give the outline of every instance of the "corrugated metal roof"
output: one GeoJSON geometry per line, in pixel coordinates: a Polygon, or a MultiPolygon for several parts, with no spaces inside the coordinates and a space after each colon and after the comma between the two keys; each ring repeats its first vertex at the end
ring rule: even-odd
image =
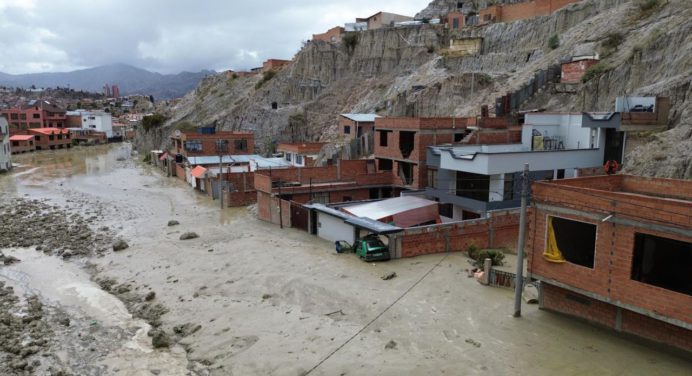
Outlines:
{"type": "Polygon", "coordinates": [[[356,216],[369,218],[375,220],[388,217],[414,209],[430,206],[438,206],[437,202],[413,196],[404,196],[368,203],[346,207],[343,209],[356,216]]]}
{"type": "Polygon", "coordinates": [[[345,114],[341,114],[341,116],[345,117],[351,120],[358,122],[374,122],[376,118],[380,118],[381,116],[374,114],[363,114],[351,113],[347,113],[345,114]]]}
{"type": "MultiPolygon", "coordinates": [[[[254,154],[249,155],[226,155],[221,158],[223,164],[236,163],[254,163],[259,168],[276,168],[289,167],[292,165],[281,158],[267,158],[254,154]]],[[[219,156],[199,156],[197,157],[188,157],[187,159],[190,165],[211,165],[219,163],[219,156]]]]}
{"type": "Polygon", "coordinates": [[[345,221],[344,222],[377,234],[389,234],[403,231],[402,228],[367,218],[360,218],[329,207],[323,204],[316,203],[316,204],[303,205],[304,207],[337,217],[345,221]]]}

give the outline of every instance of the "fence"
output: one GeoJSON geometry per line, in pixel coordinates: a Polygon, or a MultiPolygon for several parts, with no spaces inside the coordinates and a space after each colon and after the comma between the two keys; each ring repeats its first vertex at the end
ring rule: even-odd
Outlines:
{"type": "MultiPolygon", "coordinates": [[[[488,283],[490,286],[501,287],[505,287],[513,289],[515,288],[516,274],[511,272],[507,272],[491,268],[489,275],[488,283]]],[[[530,282],[530,279],[524,277],[524,285],[530,282]]]]}
{"type": "Polygon", "coordinates": [[[552,65],[548,69],[537,71],[532,78],[519,89],[509,93],[504,96],[496,98],[495,113],[497,117],[501,117],[510,114],[519,110],[521,105],[542,89],[549,83],[555,83],[559,82],[560,78],[561,69],[560,65],[552,65]]]}

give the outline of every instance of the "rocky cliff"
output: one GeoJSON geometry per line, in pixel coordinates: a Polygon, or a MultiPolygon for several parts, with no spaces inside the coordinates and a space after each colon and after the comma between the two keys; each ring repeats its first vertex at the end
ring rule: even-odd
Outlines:
{"type": "MultiPolygon", "coordinates": [[[[640,1],[616,0],[585,0],[566,7],[551,15],[528,20],[465,28],[456,34],[440,25],[425,25],[408,28],[374,30],[355,34],[357,38],[338,44],[319,42],[307,43],[290,64],[264,83],[263,77],[235,78],[221,74],[208,78],[184,98],[160,109],[170,117],[164,132],[182,121],[200,124],[217,123],[225,129],[254,130],[260,150],[267,150],[274,141],[340,140],[336,128],[338,112],[376,112],[382,115],[405,116],[478,115],[482,104],[494,106],[495,98],[524,85],[537,71],[559,63],[562,58],[586,51],[600,52],[602,58],[601,69],[585,83],[577,85],[568,93],[547,87],[521,104],[522,109],[541,108],[558,111],[604,111],[613,109],[615,97],[625,95],[654,95],[669,96],[672,107],[669,129],[660,133],[644,133],[639,135],[642,146],[631,152],[627,162],[627,171],[636,174],[692,178],[692,131],[689,99],[692,64],[692,8],[687,0],[649,1],[653,6],[642,6],[640,1]],[[450,39],[482,38],[481,52],[474,56],[456,57],[446,53],[450,39]],[[559,39],[559,47],[552,49],[547,41],[555,34],[559,39]]],[[[456,6],[453,2],[436,0],[423,12],[434,13],[445,7],[456,6]]],[[[149,134],[141,142],[150,145],[161,140],[161,136],[149,134]]]]}

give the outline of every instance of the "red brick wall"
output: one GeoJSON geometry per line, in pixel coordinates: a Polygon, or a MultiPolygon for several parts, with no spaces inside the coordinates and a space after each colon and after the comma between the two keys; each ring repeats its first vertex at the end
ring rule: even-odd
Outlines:
{"type": "Polygon", "coordinates": [[[485,218],[446,225],[439,225],[405,230],[401,238],[401,257],[408,257],[445,252],[447,239],[445,234],[449,232],[449,251],[464,251],[471,245],[482,248],[505,246],[509,248],[516,248],[518,232],[518,214],[514,212],[499,212],[489,219],[485,218]]]}
{"type": "Polygon", "coordinates": [[[186,181],[186,175],[185,170],[182,164],[172,162],[170,162],[175,164],[175,170],[174,172],[176,176],[177,177],[182,180],[185,181],[186,181]]]}
{"type": "Polygon", "coordinates": [[[255,145],[254,134],[250,133],[221,131],[213,134],[184,133],[180,136],[180,140],[173,139],[173,144],[180,144],[180,149],[174,146],[172,152],[175,154],[179,153],[187,157],[194,156],[213,156],[217,155],[216,148],[216,140],[227,140],[229,144],[229,149],[227,154],[234,155],[255,154],[255,145]],[[184,149],[184,143],[189,140],[200,140],[202,143],[202,151],[188,151],[184,149]],[[235,140],[246,140],[247,147],[246,150],[235,149],[235,140]]]}
{"type": "Polygon", "coordinates": [[[320,41],[337,43],[341,41],[342,34],[344,33],[344,28],[338,26],[328,30],[327,32],[320,34],[314,34],[312,38],[315,41],[320,41]]]}
{"type": "MultiPolygon", "coordinates": [[[[541,308],[578,317],[586,320],[616,330],[617,307],[613,305],[581,295],[566,290],[552,285],[541,283],[542,304],[541,308]]],[[[633,335],[688,351],[692,351],[692,336],[689,330],[660,321],[622,308],[621,317],[621,331],[633,335]]]]}
{"type": "MultiPolygon", "coordinates": [[[[618,219],[629,219],[636,222],[653,223],[669,227],[688,229],[692,226],[691,222],[692,202],[680,200],[668,200],[654,197],[582,188],[576,185],[587,185],[616,190],[623,185],[622,181],[628,179],[634,184],[643,180],[623,176],[574,179],[552,184],[534,183],[532,189],[534,202],[594,214],[596,219],[577,214],[566,214],[535,208],[530,211],[529,229],[527,239],[529,270],[532,274],[597,294],[603,298],[655,312],[664,316],[692,323],[692,297],[630,279],[635,233],[643,233],[692,243],[692,237],[652,230],[643,226],[636,227],[612,222],[601,222],[600,218],[612,214],[618,219]],[[567,262],[560,264],[550,263],[542,257],[546,242],[546,215],[550,215],[597,224],[597,233],[594,269],[587,268],[567,262]]],[[[666,189],[683,194],[692,181],[669,181],[661,179],[659,189],[666,189]]],[[[641,190],[654,189],[643,183],[633,187],[641,190]]],[[[649,184],[657,184],[657,178],[649,184]]]]}
{"type": "Polygon", "coordinates": [[[598,60],[581,60],[574,62],[566,63],[562,64],[561,69],[561,83],[580,83],[583,76],[588,68],[598,63],[598,60]]]}
{"type": "Polygon", "coordinates": [[[490,15],[493,22],[508,22],[541,16],[548,15],[569,4],[579,1],[580,0],[536,0],[510,4],[493,6],[480,10],[479,14],[481,24],[488,22],[486,15],[490,15]]]}

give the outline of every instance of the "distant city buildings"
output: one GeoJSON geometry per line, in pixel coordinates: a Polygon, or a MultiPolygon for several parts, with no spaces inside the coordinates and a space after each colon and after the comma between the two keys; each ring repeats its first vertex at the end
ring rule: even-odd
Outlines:
{"type": "Polygon", "coordinates": [[[13,134],[25,133],[28,129],[45,128],[65,128],[67,120],[66,115],[66,111],[48,100],[32,100],[18,107],[4,110],[0,112],[3,115],[8,119],[10,126],[10,132],[13,134]]]}
{"type": "Polygon", "coordinates": [[[0,172],[7,171],[11,169],[11,151],[10,144],[9,125],[7,121],[4,117],[0,116],[0,172]]]}

